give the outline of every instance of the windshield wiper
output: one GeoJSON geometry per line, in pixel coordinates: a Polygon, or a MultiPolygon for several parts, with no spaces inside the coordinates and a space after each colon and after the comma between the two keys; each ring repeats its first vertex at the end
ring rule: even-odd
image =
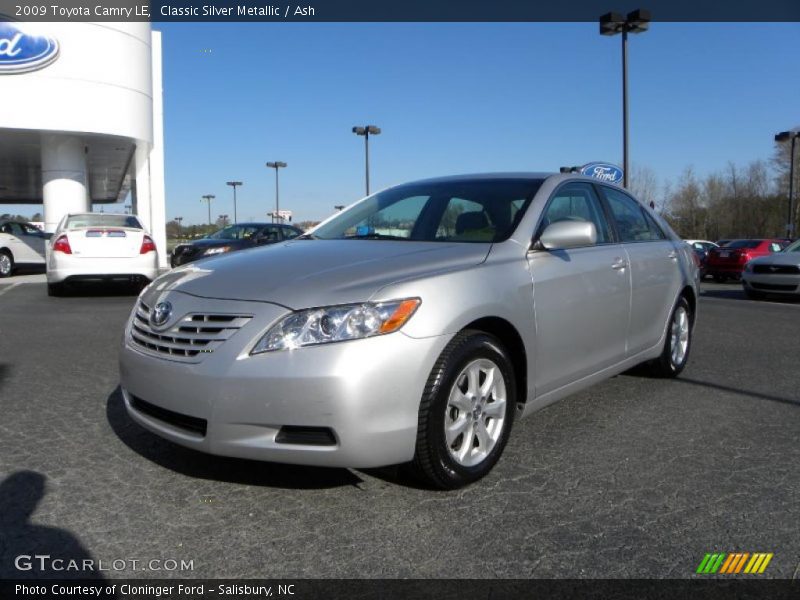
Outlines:
{"type": "Polygon", "coordinates": [[[400,236],[390,235],[378,233],[370,233],[366,234],[347,235],[341,239],[369,239],[388,240],[409,241],[409,238],[400,236]]]}

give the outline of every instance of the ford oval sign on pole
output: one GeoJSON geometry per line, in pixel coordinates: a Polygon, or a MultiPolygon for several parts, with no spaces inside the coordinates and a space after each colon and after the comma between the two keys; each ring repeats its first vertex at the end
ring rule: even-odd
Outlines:
{"type": "Polygon", "coordinates": [[[623,170],[619,167],[610,163],[595,162],[584,165],[580,170],[581,174],[604,181],[616,184],[620,183],[623,179],[623,170]]]}
{"type": "Polygon", "coordinates": [[[0,22],[0,75],[7,74],[25,73],[43,68],[50,64],[57,59],[59,52],[59,46],[57,41],[48,37],[26,33],[18,24],[10,22],[0,22]]]}

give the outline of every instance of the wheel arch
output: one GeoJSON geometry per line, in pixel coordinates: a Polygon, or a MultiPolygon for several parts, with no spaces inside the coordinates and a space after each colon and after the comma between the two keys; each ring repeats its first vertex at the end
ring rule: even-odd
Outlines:
{"type": "Polygon", "coordinates": [[[696,293],[692,286],[686,285],[681,292],[680,297],[684,297],[687,301],[691,310],[691,320],[693,326],[696,318],[697,300],[696,293]]]}
{"type": "Polygon", "coordinates": [[[517,404],[524,404],[527,400],[527,384],[528,376],[527,351],[522,337],[515,326],[504,318],[493,316],[478,318],[466,325],[463,329],[478,330],[496,337],[501,342],[508,353],[514,369],[514,376],[517,389],[517,404]]]}

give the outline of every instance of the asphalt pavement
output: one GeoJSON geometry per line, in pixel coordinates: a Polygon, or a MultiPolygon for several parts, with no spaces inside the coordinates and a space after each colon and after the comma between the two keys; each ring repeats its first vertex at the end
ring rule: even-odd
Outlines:
{"type": "Polygon", "coordinates": [[[690,363],[680,379],[666,381],[625,373],[517,423],[502,460],[486,480],[454,493],[423,490],[394,468],[366,471],[307,468],[212,457],[175,446],[136,426],[125,414],[117,387],[117,351],[123,324],[136,296],[124,288],[91,288],[74,297],[50,298],[35,276],[0,286],[0,578],[32,575],[15,567],[16,556],[39,554],[104,562],[107,577],[451,577],[456,578],[691,577],[706,552],[774,552],[764,577],[799,577],[800,567],[800,367],[800,302],[769,303],[746,301],[736,285],[705,284],[690,363]],[[187,566],[172,570],[172,559],[187,566]]]}

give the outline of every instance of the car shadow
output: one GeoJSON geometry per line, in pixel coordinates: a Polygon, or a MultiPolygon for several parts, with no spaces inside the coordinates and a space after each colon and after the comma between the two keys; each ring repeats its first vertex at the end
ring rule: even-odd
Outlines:
{"type": "Polygon", "coordinates": [[[682,384],[689,385],[693,385],[710,388],[738,395],[748,396],[748,397],[796,406],[800,407],[800,400],[791,398],[787,398],[740,388],[696,379],[688,378],[684,376],[679,376],[672,381],[682,384]]]}
{"type": "Polygon", "coordinates": [[[61,295],[67,297],[108,297],[137,296],[145,286],[140,283],[114,282],[77,282],[67,284],[63,289],[61,295]]]}
{"type": "Polygon", "coordinates": [[[0,482],[0,541],[0,579],[76,579],[98,581],[106,580],[99,571],[85,566],[98,564],[76,536],[66,529],[35,524],[30,519],[46,493],[46,476],[34,471],[22,470],[10,474],[0,482]],[[74,563],[78,568],[71,568],[74,563]]]}
{"type": "MultiPolygon", "coordinates": [[[[751,300],[745,294],[740,284],[728,287],[724,284],[720,284],[719,289],[705,289],[701,291],[701,297],[718,298],[722,299],[743,300],[751,300]]],[[[767,294],[763,300],[769,302],[781,304],[786,304],[795,305],[800,304],[800,298],[796,297],[788,297],[780,295],[771,294],[767,294]]]]}
{"type": "Polygon", "coordinates": [[[148,431],[130,418],[125,408],[119,386],[108,396],[106,408],[107,421],[118,438],[129,448],[144,458],[174,472],[188,477],[249,485],[290,489],[323,489],[348,486],[356,487],[364,481],[349,469],[291,465],[209,455],[172,443],[148,431]]]}

